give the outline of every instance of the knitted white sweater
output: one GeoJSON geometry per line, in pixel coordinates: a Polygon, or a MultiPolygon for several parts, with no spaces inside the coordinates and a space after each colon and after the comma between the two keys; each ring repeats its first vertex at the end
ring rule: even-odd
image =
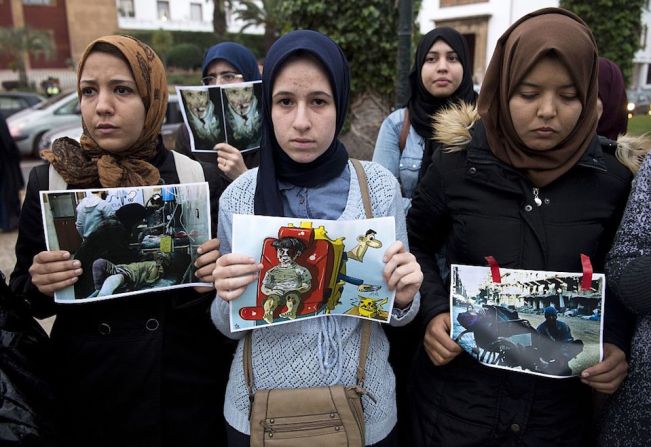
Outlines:
{"type": "MultiPolygon", "coordinates": [[[[354,385],[360,345],[361,320],[356,318],[331,316],[299,321],[290,324],[254,329],[252,355],[255,385],[258,389],[312,387],[339,384],[354,385]]],[[[377,443],[389,435],[397,420],[395,397],[395,377],[388,362],[389,344],[379,323],[373,323],[366,373],[365,388],[375,397],[376,403],[365,396],[363,402],[366,426],[366,445],[377,443]]],[[[369,190],[374,217],[396,216],[396,237],[407,246],[406,225],[398,182],[389,171],[375,163],[362,162],[368,178],[369,190]]],[[[220,251],[224,254],[231,252],[232,214],[253,214],[257,169],[252,169],[239,177],[227,189],[220,198],[218,236],[221,242],[220,251]]],[[[243,342],[240,341],[234,357],[226,392],[224,415],[229,424],[242,433],[249,434],[249,400],[243,372],[242,357],[243,342]]],[[[339,220],[365,219],[360,189],[353,166],[349,161],[351,178],[347,204],[339,220]]],[[[231,338],[242,338],[245,332],[231,333],[229,329],[229,304],[217,296],[211,308],[212,319],[219,330],[231,338]]],[[[394,310],[390,324],[396,326],[405,325],[415,318],[421,300],[418,293],[409,309],[401,315],[394,310]]]]}

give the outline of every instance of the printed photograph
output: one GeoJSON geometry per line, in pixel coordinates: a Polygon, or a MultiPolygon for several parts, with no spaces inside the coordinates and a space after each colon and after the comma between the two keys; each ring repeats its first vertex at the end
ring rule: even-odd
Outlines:
{"type": "Polygon", "coordinates": [[[235,215],[233,222],[233,243],[232,252],[247,255],[259,260],[263,267],[256,282],[250,284],[241,297],[231,302],[230,315],[232,331],[239,331],[265,325],[290,323],[301,319],[335,315],[342,315],[385,322],[389,321],[395,293],[388,289],[382,275],[384,264],[382,260],[386,248],[395,241],[395,220],[391,217],[351,221],[307,220],[247,215],[235,215]]]}
{"type": "Polygon", "coordinates": [[[222,109],[221,96],[219,92],[219,87],[202,87],[177,87],[177,91],[182,104],[181,110],[185,124],[189,132],[191,149],[194,151],[213,152],[213,148],[216,144],[226,142],[225,131],[222,109]]]}
{"type": "Polygon", "coordinates": [[[83,273],[74,285],[55,293],[55,301],[61,303],[78,303],[101,300],[147,292],[181,287],[205,285],[197,280],[193,263],[197,256],[196,249],[211,237],[208,183],[189,184],[123,188],[108,188],[87,190],[41,191],[41,200],[46,240],[48,250],[68,250],[82,264],[83,273]]]}
{"type": "Polygon", "coordinates": [[[260,81],[221,86],[222,102],[224,110],[224,119],[226,131],[226,142],[244,152],[260,147],[262,115],[261,103],[262,85],[260,81]]]}
{"type": "Polygon", "coordinates": [[[452,264],[451,269],[450,307],[451,311],[451,337],[468,353],[485,365],[549,377],[564,377],[577,376],[585,369],[596,364],[602,359],[603,301],[605,290],[605,278],[603,274],[593,274],[589,288],[582,288],[583,274],[572,273],[507,269],[500,269],[501,283],[493,282],[490,267],[467,266],[452,264]]]}
{"type": "Polygon", "coordinates": [[[209,86],[175,87],[182,104],[181,110],[185,125],[190,135],[190,144],[192,152],[213,152],[215,145],[219,143],[227,143],[241,151],[245,152],[259,148],[261,137],[262,115],[261,101],[262,87],[261,81],[248,82],[218,86],[209,86]]]}

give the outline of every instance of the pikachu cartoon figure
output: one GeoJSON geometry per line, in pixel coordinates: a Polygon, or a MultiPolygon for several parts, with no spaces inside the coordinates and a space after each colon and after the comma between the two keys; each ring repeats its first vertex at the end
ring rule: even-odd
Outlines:
{"type": "Polygon", "coordinates": [[[382,307],[388,303],[388,298],[384,298],[376,299],[364,297],[358,294],[359,302],[345,313],[348,315],[357,315],[363,317],[384,321],[388,321],[389,313],[382,307]]]}

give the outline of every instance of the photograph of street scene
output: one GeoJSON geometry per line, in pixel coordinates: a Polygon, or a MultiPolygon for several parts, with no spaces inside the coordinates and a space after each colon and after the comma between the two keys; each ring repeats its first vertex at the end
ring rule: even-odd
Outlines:
{"type": "Polygon", "coordinates": [[[156,289],[165,289],[201,285],[194,276],[197,247],[211,237],[208,187],[206,183],[124,188],[41,192],[44,225],[48,250],[68,250],[73,258],[81,261],[83,272],[75,285],[56,292],[55,301],[63,303],[79,303],[132,295],[156,289]]]}
{"type": "Polygon", "coordinates": [[[582,290],[582,273],[571,273],[506,269],[500,269],[501,283],[496,283],[492,279],[490,267],[452,265],[450,306],[451,312],[451,337],[466,351],[485,365],[551,377],[565,377],[578,375],[583,370],[599,362],[601,358],[603,296],[605,289],[605,279],[603,274],[593,274],[590,289],[582,290]]]}

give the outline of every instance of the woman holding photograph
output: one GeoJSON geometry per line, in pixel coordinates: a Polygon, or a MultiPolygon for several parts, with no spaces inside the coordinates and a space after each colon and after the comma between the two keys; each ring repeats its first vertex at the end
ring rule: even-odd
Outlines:
{"type": "Polygon", "coordinates": [[[590,30],[581,19],[564,9],[548,8],[526,15],[509,28],[499,40],[485,76],[477,110],[467,105],[435,117],[434,133],[446,148],[436,153],[432,165],[416,191],[408,217],[409,241],[424,272],[421,312],[425,339],[416,357],[410,387],[415,445],[558,445],[577,446],[589,444],[592,411],[590,388],[607,395],[615,391],[626,375],[627,320],[622,308],[606,293],[603,361],[583,371],[579,378],[555,379],[483,366],[450,338],[450,288],[440,278],[435,255],[445,246],[448,264],[486,265],[485,257],[493,256],[501,267],[545,271],[582,272],[581,254],[589,255],[595,272],[603,271],[605,259],[623,210],[630,185],[630,173],[611,155],[603,152],[597,132],[598,59],[596,45],[590,30]]]}
{"type": "MultiPolygon", "coordinates": [[[[256,58],[250,49],[238,43],[232,42],[222,42],[208,49],[202,64],[202,84],[206,86],[217,86],[243,82],[257,81],[261,79],[260,71],[256,58]]],[[[259,162],[259,150],[246,151],[243,155],[239,149],[226,143],[219,143],[214,148],[217,152],[217,166],[223,178],[223,189],[233,180],[250,168],[258,166],[259,162]]],[[[186,126],[182,124],[177,132],[176,137],[175,150],[192,157],[189,134],[186,126]]]]}
{"type": "MultiPolygon", "coordinates": [[[[11,278],[11,288],[31,304],[34,316],[41,318],[57,314],[51,335],[56,363],[52,365],[56,377],[62,446],[220,445],[224,421],[216,406],[223,398],[224,365],[229,359],[220,357],[223,341],[210,322],[208,308],[214,293],[210,287],[187,288],[154,292],[86,304],[54,305],[53,293],[78,283],[83,274],[92,278],[93,266],[85,264],[65,251],[46,251],[39,192],[50,189],[95,189],[103,187],[132,187],[180,183],[180,178],[203,180],[204,174],[200,165],[186,157],[167,151],[162,144],[160,132],[167,104],[167,84],[163,64],[151,48],[136,39],[125,36],[105,36],[87,46],[79,64],[77,85],[84,131],[79,143],[69,138],[58,139],[45,157],[51,164],[32,169],[22,210],[16,247],[17,263],[11,278]]],[[[197,248],[196,279],[210,284],[213,280],[212,273],[219,254],[217,240],[211,239],[197,248]]]]}
{"type": "MultiPolygon", "coordinates": [[[[260,168],[249,171],[233,182],[221,197],[218,235],[222,238],[222,255],[213,274],[217,293],[211,312],[216,326],[228,336],[242,339],[244,332],[229,332],[229,302],[239,298],[247,287],[257,280],[260,266],[255,260],[231,252],[232,214],[249,214],[317,219],[350,220],[366,218],[359,179],[343,145],[337,137],[343,125],[348,104],[350,84],[348,63],[341,49],[327,37],[312,30],[290,32],[274,43],[266,57],[263,84],[263,139],[260,168]]],[[[256,329],[252,332],[252,367],[256,389],[299,388],[339,384],[354,385],[360,347],[362,320],[348,317],[330,316],[256,329]]],[[[391,325],[403,325],[412,320],[419,306],[418,290],[422,277],[419,266],[407,249],[406,232],[399,185],[387,170],[374,163],[364,162],[373,217],[395,216],[397,240],[385,252],[384,278],[396,294],[391,325]]],[[[365,386],[375,399],[363,398],[366,445],[394,446],[396,417],[394,376],[388,363],[388,343],[378,324],[373,322],[372,333],[367,361],[365,386]]],[[[232,366],[224,408],[230,447],[249,446],[249,396],[243,373],[243,341],[240,340],[232,366]]]]}

